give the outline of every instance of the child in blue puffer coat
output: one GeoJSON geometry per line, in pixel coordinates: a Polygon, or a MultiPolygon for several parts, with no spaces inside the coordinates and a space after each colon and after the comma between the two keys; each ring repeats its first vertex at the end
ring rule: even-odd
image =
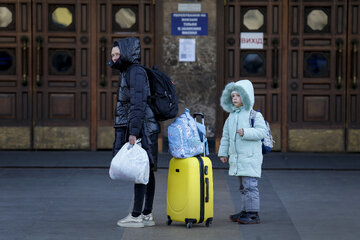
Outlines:
{"type": "Polygon", "coordinates": [[[254,104],[254,89],[252,83],[248,80],[242,80],[227,84],[221,96],[220,103],[223,109],[230,113],[224,125],[223,132],[218,153],[218,155],[223,163],[229,162],[229,175],[238,177],[240,182],[241,202],[242,208],[240,212],[230,216],[230,220],[243,224],[253,224],[260,223],[259,213],[260,207],[260,203],[258,185],[258,180],[261,176],[261,167],[263,158],[262,151],[262,145],[261,141],[266,135],[266,127],[264,119],[261,113],[257,113],[254,123],[254,127],[251,126],[250,117],[250,113],[254,104]]]}

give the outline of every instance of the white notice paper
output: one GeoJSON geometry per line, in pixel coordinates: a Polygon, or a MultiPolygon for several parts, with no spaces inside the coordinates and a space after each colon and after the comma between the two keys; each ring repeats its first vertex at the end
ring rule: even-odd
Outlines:
{"type": "Polygon", "coordinates": [[[179,61],[182,62],[195,62],[195,53],[196,47],[195,49],[196,43],[196,39],[179,39],[179,61]]]}
{"type": "Polygon", "coordinates": [[[240,49],[263,49],[264,47],[264,34],[261,32],[241,32],[240,39],[240,49]]]}

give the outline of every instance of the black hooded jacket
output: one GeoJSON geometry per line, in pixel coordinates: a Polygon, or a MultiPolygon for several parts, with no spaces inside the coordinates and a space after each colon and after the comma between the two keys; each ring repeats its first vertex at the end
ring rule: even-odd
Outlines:
{"type": "Polygon", "coordinates": [[[117,95],[116,110],[115,114],[114,127],[128,127],[128,135],[134,135],[137,137],[146,137],[150,145],[152,143],[149,139],[150,135],[160,132],[160,125],[155,119],[153,112],[147,103],[148,96],[150,96],[150,89],[146,71],[140,66],[141,58],[141,49],[139,39],[134,37],[117,40],[112,47],[118,46],[120,49],[120,56],[115,64],[112,60],[107,64],[111,67],[120,71],[119,85],[117,95]]]}

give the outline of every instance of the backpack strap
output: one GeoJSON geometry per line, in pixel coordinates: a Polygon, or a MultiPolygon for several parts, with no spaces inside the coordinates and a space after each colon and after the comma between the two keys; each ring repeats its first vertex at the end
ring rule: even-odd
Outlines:
{"type": "Polygon", "coordinates": [[[126,78],[128,82],[130,80],[129,73],[130,75],[130,70],[135,67],[141,68],[144,72],[146,76],[148,86],[149,90],[148,93],[148,97],[152,96],[151,95],[151,88],[150,84],[151,84],[149,79],[149,75],[148,71],[150,70],[151,71],[149,68],[143,65],[138,63],[133,63],[135,64],[131,64],[128,68],[126,74],[127,75],[126,78]]]}
{"type": "Polygon", "coordinates": [[[251,109],[250,112],[250,117],[249,122],[250,120],[250,126],[253,127],[254,127],[254,123],[256,116],[257,112],[260,112],[260,110],[254,111],[256,110],[251,109]]]}

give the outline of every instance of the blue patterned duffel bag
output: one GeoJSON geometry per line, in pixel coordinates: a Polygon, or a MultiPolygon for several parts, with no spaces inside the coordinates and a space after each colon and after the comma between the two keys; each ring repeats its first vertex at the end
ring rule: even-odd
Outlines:
{"type": "Polygon", "coordinates": [[[186,108],[184,113],[179,116],[174,122],[169,125],[168,130],[168,137],[170,154],[176,158],[186,158],[195,156],[204,153],[204,142],[202,142],[200,138],[199,133],[195,119],[190,115],[190,111],[186,108]]]}

